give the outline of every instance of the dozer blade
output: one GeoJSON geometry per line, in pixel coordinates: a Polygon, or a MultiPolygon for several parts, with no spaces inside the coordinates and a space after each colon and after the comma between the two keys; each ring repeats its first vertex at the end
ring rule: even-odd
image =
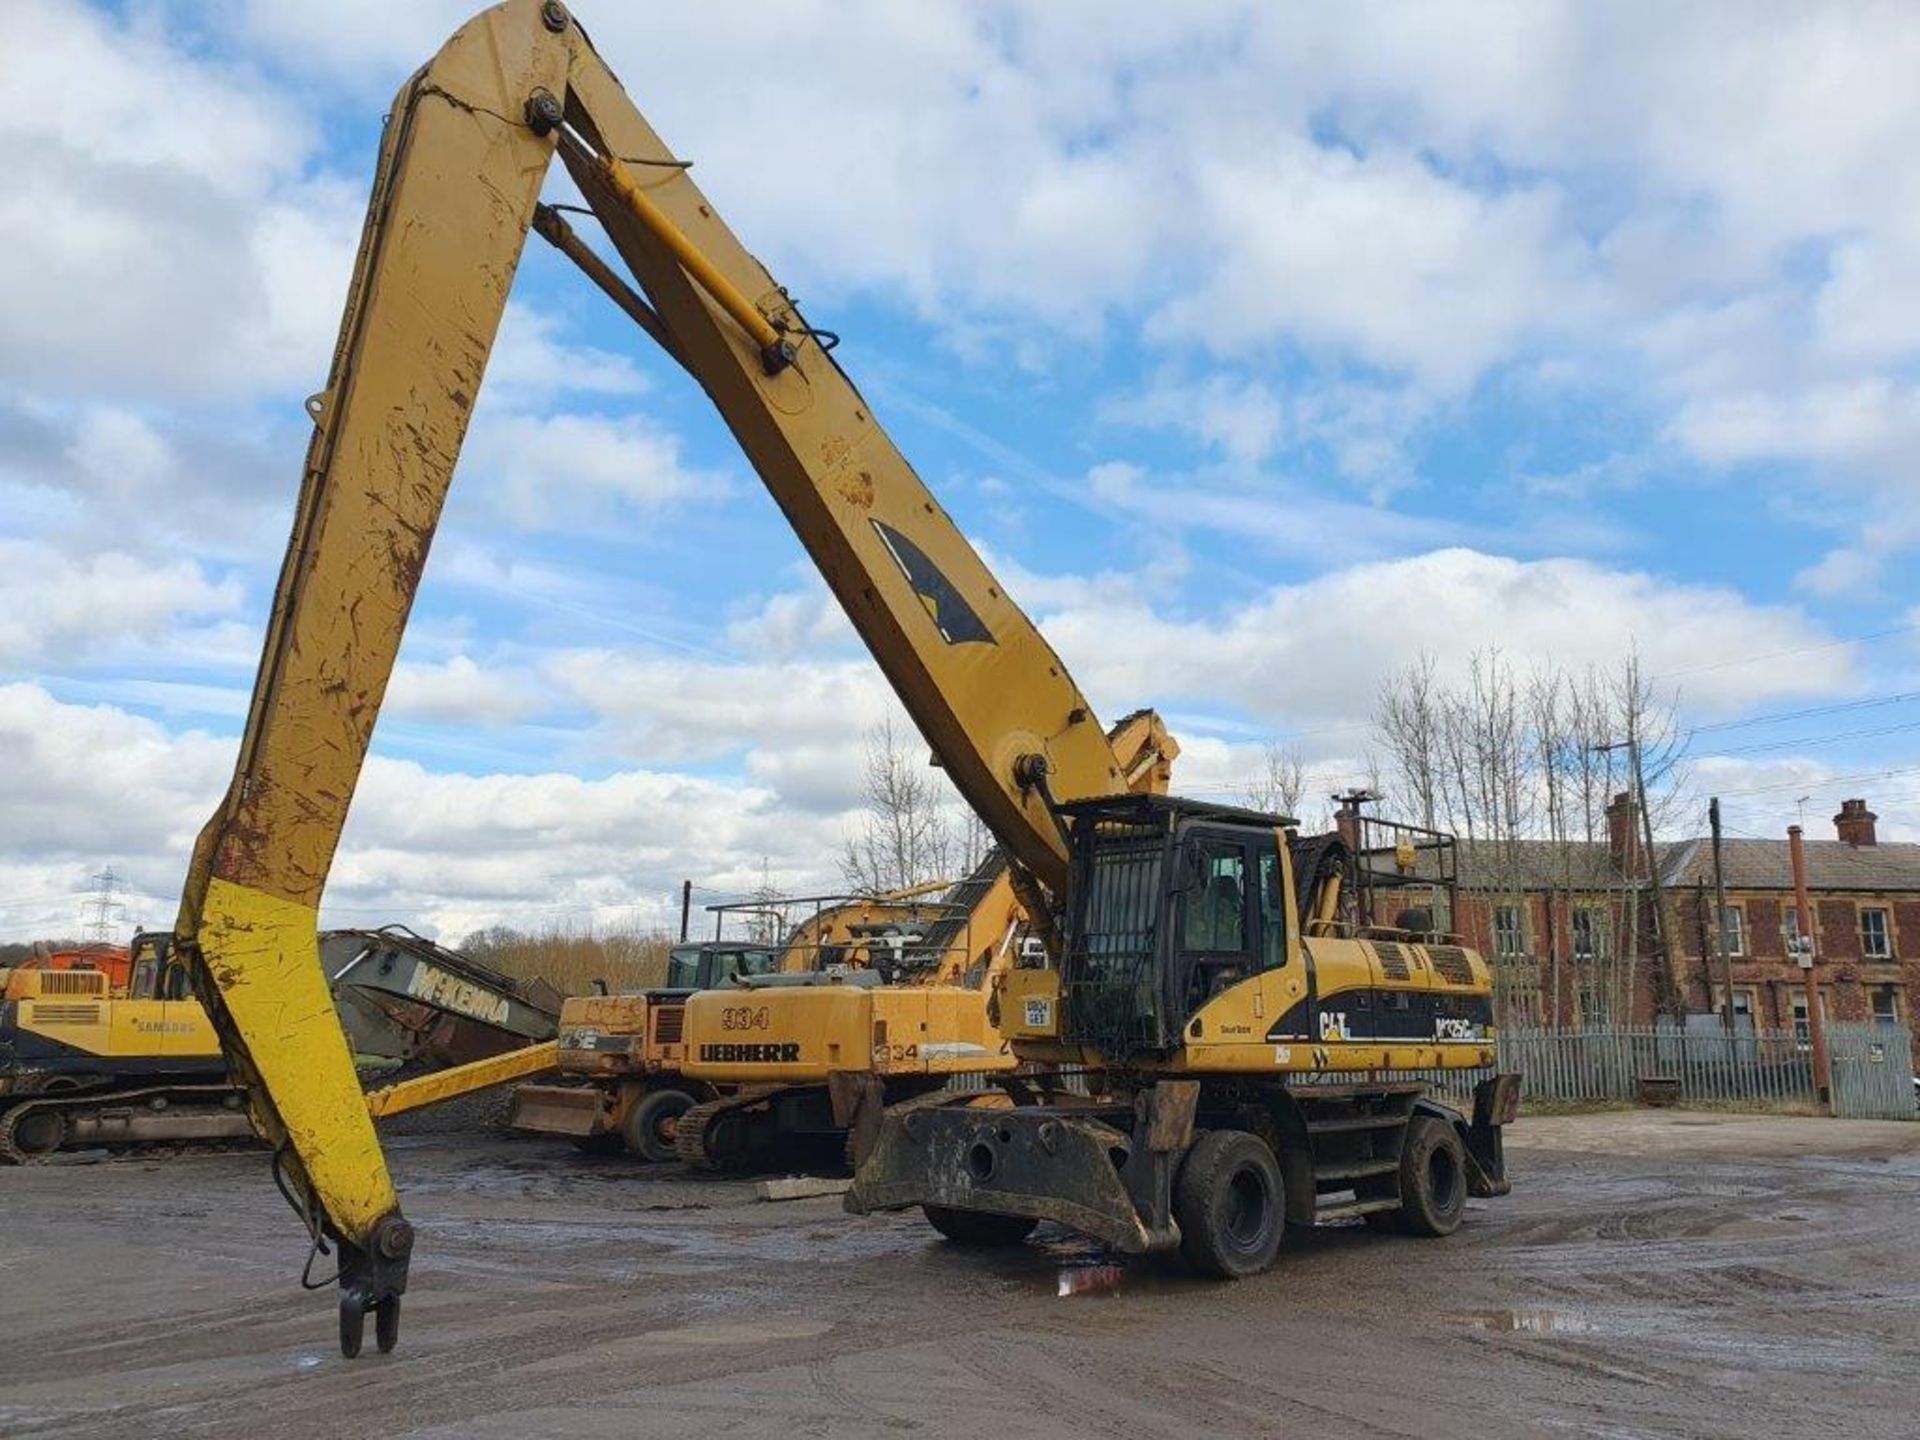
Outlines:
{"type": "Polygon", "coordinates": [[[865,1158],[845,1199],[846,1210],[859,1214],[924,1205],[1050,1220],[1105,1242],[1126,1253],[1140,1253],[1168,1243],[1170,1236],[1156,1236],[1143,1221],[1119,1171],[1133,1145],[1125,1133],[1098,1120],[1047,1110],[947,1107],[905,1110],[885,1117],[872,1152],[865,1158]]]}
{"type": "Polygon", "coordinates": [[[605,1115],[605,1097],[599,1089],[592,1087],[548,1085],[521,1085],[513,1091],[508,1124],[515,1129],[571,1136],[590,1136],[611,1131],[610,1117],[605,1115]]]}

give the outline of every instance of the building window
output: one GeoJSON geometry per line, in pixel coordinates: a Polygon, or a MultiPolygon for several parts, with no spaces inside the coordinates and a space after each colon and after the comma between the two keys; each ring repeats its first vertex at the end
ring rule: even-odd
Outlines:
{"type": "MultiPolygon", "coordinates": [[[[1743,1028],[1754,1029],[1757,1000],[1755,989],[1749,986],[1738,986],[1733,989],[1731,1006],[1735,1030],[1743,1028]]],[[[1726,991],[1715,989],[1715,1006],[1717,1011],[1725,1000],[1726,991]]]]}
{"type": "Polygon", "coordinates": [[[1788,954],[1791,955],[1800,934],[1798,908],[1794,905],[1785,905],[1782,911],[1781,932],[1788,954]]]}
{"type": "Polygon", "coordinates": [[[1888,985],[1872,987],[1870,994],[1873,1019],[1877,1024],[1897,1026],[1901,1023],[1901,1003],[1899,986],[1888,985]]]}
{"type": "Polygon", "coordinates": [[[1863,908],[1860,913],[1861,951],[1863,958],[1869,960],[1890,960],[1893,955],[1888,911],[1883,908],[1863,908]]]}
{"type": "Polygon", "coordinates": [[[1604,986],[1582,986],[1580,995],[1581,1023],[1587,1026],[1604,1026],[1610,1023],[1612,1018],[1611,998],[1604,986]]]}
{"type": "Polygon", "coordinates": [[[1598,910],[1582,907],[1573,910],[1571,917],[1573,955],[1576,960],[1591,961],[1603,958],[1606,952],[1606,937],[1602,914],[1598,910]]]}
{"type": "Polygon", "coordinates": [[[1791,1022],[1793,1034],[1796,1042],[1802,1044],[1810,1043],[1810,1029],[1807,999],[1804,989],[1791,992],[1791,1022]]]}
{"type": "Polygon", "coordinates": [[[1496,955],[1505,958],[1523,958],[1527,952],[1523,911],[1518,905],[1501,905],[1494,909],[1494,937],[1496,955]]]}
{"type": "Polygon", "coordinates": [[[1723,940],[1727,955],[1731,958],[1740,958],[1746,955],[1744,910],[1738,905],[1727,905],[1722,912],[1723,940]]]}

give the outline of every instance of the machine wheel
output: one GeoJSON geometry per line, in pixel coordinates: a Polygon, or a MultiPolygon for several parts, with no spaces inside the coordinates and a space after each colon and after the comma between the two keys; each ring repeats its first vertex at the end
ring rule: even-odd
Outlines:
{"type": "Polygon", "coordinates": [[[1409,1122],[1402,1151],[1399,1174],[1401,1207],[1394,1215],[1401,1229],[1410,1234],[1433,1237],[1449,1235],[1462,1223],[1466,1196],[1466,1155],[1463,1143],[1454,1125],[1431,1115],[1415,1115],[1409,1122]]]}
{"type": "Polygon", "coordinates": [[[392,1353],[398,1341],[401,1299],[399,1295],[388,1295],[376,1303],[375,1314],[376,1345],[380,1354],[392,1353]]]}
{"type": "Polygon", "coordinates": [[[1000,1248],[1022,1243],[1039,1223],[1033,1218],[957,1209],[929,1204],[922,1207],[927,1221],[947,1240],[957,1245],[975,1248],[1000,1248]]]}
{"type": "Polygon", "coordinates": [[[1193,1269],[1215,1278],[1240,1279],[1270,1268],[1280,1249],[1285,1227],[1283,1182],[1277,1158],[1266,1142],[1248,1131],[1214,1130],[1203,1133],[1188,1151],[1174,1188],[1173,1210],[1181,1231],[1181,1251],[1193,1269]]]}
{"type": "Polygon", "coordinates": [[[692,1096],[681,1090],[662,1089],[646,1092],[629,1107],[622,1122],[621,1132],[626,1150],[637,1158],[656,1163],[667,1163],[678,1158],[675,1142],[676,1122],[696,1104],[692,1096]]]}
{"type": "Polygon", "coordinates": [[[57,1108],[38,1106],[23,1106],[18,1110],[0,1117],[0,1155],[17,1161],[30,1162],[57,1151],[67,1135],[65,1115],[57,1108]]]}

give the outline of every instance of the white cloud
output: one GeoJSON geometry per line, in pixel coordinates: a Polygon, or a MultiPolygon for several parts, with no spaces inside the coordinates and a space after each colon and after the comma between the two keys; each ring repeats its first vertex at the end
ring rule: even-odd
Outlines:
{"type": "Polygon", "coordinates": [[[1198,288],[1167,303],[1148,331],[1232,355],[1283,337],[1311,351],[1329,352],[1412,377],[1430,391],[1456,394],[1518,349],[1538,326],[1568,319],[1555,313],[1569,302],[1579,303],[1584,260],[1568,231],[1558,197],[1544,186],[1484,196],[1436,174],[1410,154],[1381,153],[1362,158],[1299,141],[1267,139],[1255,153],[1203,161],[1195,182],[1198,232],[1211,238],[1219,256],[1198,288]]]}
{"type": "Polygon", "coordinates": [[[1217,373],[1195,381],[1161,376],[1144,391],[1112,400],[1103,407],[1102,418],[1114,424],[1177,429],[1190,433],[1231,459],[1255,465],[1271,456],[1289,436],[1283,400],[1262,380],[1217,373]]]}
{"type": "Polygon", "coordinates": [[[1294,482],[1263,474],[1218,473],[1178,476],[1152,475],[1131,462],[1111,461],[1090,468],[1086,481],[1088,493],[1110,509],[1139,521],[1154,537],[1177,536],[1188,530],[1211,531],[1231,538],[1237,547],[1321,565],[1339,564],[1464,540],[1474,532],[1462,521],[1409,514],[1381,506],[1329,497],[1294,482]]]}
{"type": "Polygon", "coordinates": [[[113,707],[61,704],[36,684],[0,684],[0,892],[27,903],[6,908],[4,922],[9,940],[73,934],[86,876],[112,865],[140,899],[130,914],[149,923],[169,922],[168,897],[176,902],[191,840],[221,792],[233,761],[233,742],[191,732],[177,736],[113,707]]]}
{"type": "Polygon", "coordinates": [[[383,713],[426,721],[496,727],[509,725],[541,713],[548,706],[548,697],[542,693],[536,677],[519,668],[483,668],[470,657],[461,653],[439,663],[400,662],[395,668],[383,707],[383,713]]]}
{"type": "Polygon", "coordinates": [[[649,389],[646,378],[629,357],[583,345],[570,339],[563,319],[520,301],[511,301],[506,307],[487,369],[481,404],[527,409],[561,395],[636,396],[649,389]]]}
{"type": "Polygon", "coordinates": [[[51,0],[19,15],[9,31],[8,64],[0,84],[0,136],[15,159],[0,206],[0,232],[8,236],[9,261],[0,277],[0,379],[54,393],[195,396],[260,393],[279,386],[320,383],[363,205],[352,186],[300,176],[317,138],[316,126],[280,91],[249,70],[192,56],[150,24],[126,25],[83,5],[51,0]]]}
{"type": "MultiPolygon", "coordinates": [[[[329,888],[326,924],[375,924],[397,919],[456,936],[489,923],[661,924],[681,878],[743,889],[754,882],[764,856],[776,878],[798,890],[830,884],[843,816],[795,811],[756,785],[633,769],[594,780],[567,774],[444,776],[376,754],[366,767],[329,888]]],[[[10,939],[71,932],[87,875],[112,864],[133,896],[129,912],[151,924],[169,921],[195,834],[214,808],[231,772],[237,742],[193,732],[177,735],[113,707],[61,704],[36,684],[0,685],[0,893],[34,902],[9,908],[0,927],[10,939]]]]}
{"type": "Polygon", "coordinates": [[[1114,397],[1101,406],[1100,419],[1116,427],[1155,428],[1187,433],[1215,450],[1229,466],[1249,472],[1280,454],[1298,458],[1323,449],[1339,472],[1360,485],[1375,502],[1384,501],[1415,478],[1412,443],[1436,411],[1436,403],[1413,388],[1322,379],[1280,386],[1237,370],[1220,369],[1196,378],[1164,370],[1139,390],[1114,397]]]}
{"type": "Polygon", "coordinates": [[[1778,696],[1845,693],[1859,683],[1849,654],[1838,647],[1797,656],[1791,666],[1723,663],[1818,645],[1830,637],[1795,609],[1754,605],[1729,588],[1679,583],[1567,559],[1528,561],[1451,548],[1403,559],[1355,565],[1297,585],[1278,587],[1245,603],[1202,618],[1177,618],[1140,602],[1074,604],[1041,612],[1042,626],[1101,709],[1148,703],[1168,709],[1229,704],[1271,729],[1365,720],[1383,677],[1426,652],[1449,673],[1461,673],[1472,652],[1497,647],[1520,665],[1611,666],[1636,644],[1648,671],[1682,688],[1688,705],[1711,713],[1778,696]]]}
{"type": "MultiPolygon", "coordinates": [[[[1783,838],[1788,824],[1801,823],[1809,840],[1836,838],[1831,819],[1846,798],[1864,798],[1879,817],[1876,836],[1883,841],[1920,841],[1920,771],[1910,766],[1879,767],[1806,755],[1749,758],[1704,754],[1692,762],[1691,792],[1700,799],[1696,814],[1704,816],[1706,796],[1720,796],[1725,824],[1731,833],[1748,837],[1783,838]]],[[[1704,825],[1689,818],[1683,828],[1704,832],[1704,825]]]]}
{"type": "Polygon", "coordinates": [[[210,579],[198,563],[185,559],[163,564],[117,551],[75,556],[43,543],[0,539],[0,666],[20,668],[43,664],[68,664],[129,637],[155,644],[169,637],[182,621],[207,621],[234,614],[242,607],[243,593],[237,581],[210,579]]]}
{"type": "Polygon", "coordinates": [[[859,642],[844,611],[817,578],[801,590],[778,593],[765,597],[749,612],[728,623],[727,642],[740,653],[762,660],[783,661],[858,647],[859,642]]]}
{"type": "Polygon", "coordinates": [[[1860,594],[1870,589],[1880,576],[1885,559],[1857,547],[1841,546],[1829,551],[1816,562],[1797,572],[1794,578],[1796,587],[1818,597],[1831,598],[1860,594]]]}
{"type": "Polygon", "coordinates": [[[1823,385],[1786,395],[1753,392],[1712,397],[1684,409],[1675,423],[1678,437],[1703,458],[1725,464],[1787,455],[1830,463],[1909,469],[1920,457],[1920,391],[1882,377],[1823,385]]]}
{"type": "MultiPolygon", "coordinates": [[[[602,742],[610,753],[649,764],[709,761],[745,751],[774,752],[812,745],[858,746],[862,732],[896,712],[892,693],[871,659],[828,661],[815,658],[769,663],[718,663],[593,651],[570,651],[551,658],[546,668],[553,680],[599,716],[602,742]]],[[[834,778],[844,795],[858,782],[850,765],[834,778]]]]}
{"type": "MultiPolygon", "coordinates": [[[[805,298],[873,291],[919,310],[960,353],[1042,367],[1115,325],[1181,357],[1306,354],[1316,377],[1295,388],[1326,397],[1320,440],[1376,500],[1412,478],[1409,450],[1433,405],[1518,362],[1561,385],[1615,384],[1627,371],[1654,415],[1873,379],[1913,357],[1920,300],[1920,174],[1910,148],[1920,104],[1906,78],[1920,52],[1920,18],[1897,7],[1807,8],[1757,24],[1749,6],[1393,5],[1357,11],[1308,5],[989,5],[956,12],[793,0],[594,15],[595,38],[664,135],[695,161],[720,210],[805,298]],[[737,68],[740,33],[772,53],[807,57],[772,88],[713,84],[737,68]],[[1346,399],[1354,367],[1379,373],[1346,399]]],[[[261,54],[368,107],[379,102],[467,16],[463,4],[313,7],[260,1],[242,6],[239,33],[261,54]]],[[[1197,431],[1240,461],[1269,452],[1278,431],[1253,387],[1201,378],[1217,412],[1195,416],[1197,431]]],[[[248,74],[171,57],[166,64],[229,107],[259,87],[248,74]]],[[[206,141],[169,122],[150,148],[195,175],[207,170],[206,141]]],[[[1804,459],[1802,444],[1750,447],[1754,459],[1804,459]]],[[[148,44],[122,35],[113,65],[148,44]]]]}
{"type": "MultiPolygon", "coordinates": [[[[996,560],[1109,713],[1156,701],[1194,720],[1197,783],[1231,785],[1263,731],[1317,724],[1331,766],[1385,671],[1419,651],[1612,660],[1631,638],[1705,710],[1859,686],[1843,648],[1753,666],[1697,667],[1826,641],[1801,611],[1663,577],[1433,546],[1542,550],[1557,542],[1408,517],[1383,503],[1420,476],[1423,444],[1509,376],[1525,402],[1650,415],[1670,452],[1745,475],[1785,461],[1824,502],[1799,583],[1815,597],[1890,587],[1920,535],[1920,409],[1910,372],[1920,348],[1920,168],[1912,161],[1920,16],[1902,9],[1809,8],[1755,23],[1750,7],[1094,5],[722,4],[588,15],[599,45],[735,227],[826,324],[855,301],[911,310],[996,384],[1098,353],[1128,423],[1174,428],[1212,452],[1174,476],[1086,452],[1070,480],[994,457],[1054,535],[1062,496],[1158,546],[1152,570],[1079,548],[1088,575],[1038,575],[996,560]],[[1350,503],[1262,473],[1319,450],[1375,504],[1350,503]],[[1184,539],[1228,537],[1255,574],[1188,571],[1184,539]],[[740,34],[787,60],[778,85],[737,85],[740,34]],[[1348,567],[1275,588],[1272,561],[1302,573],[1348,567]]],[[[470,6],[247,4],[217,33],[195,6],[102,11],[46,0],[10,30],[0,129],[17,161],[0,205],[0,495],[11,562],[0,575],[0,662],[62,674],[62,694],[115,695],[179,716],[231,712],[226,676],[88,678],[100,658],[249,665],[305,437],[297,398],[323,381],[372,157],[323,149],[348,104],[366,122],[470,6]]],[[[392,690],[395,719],[507,728],[564,705],[592,712],[581,742],[636,768],[596,781],[561,775],[438,777],[376,756],[341,875],[353,899],[419,916],[496,916],[550,897],[599,905],[687,873],[818,872],[854,783],[860,731],[896,704],[817,585],[721,608],[734,656],[660,657],[713,641],[627,576],[617,585],[550,560],[502,561],[486,525],[638,534],[662,509],[729,492],[669,428],[621,409],[648,391],[649,363],[585,344],[556,311],[509,306],[468,457],[487,522],[444,537],[432,574],[485,601],[479,630],[411,647],[392,690]],[[518,600],[646,642],[642,655],[501,647],[490,605],[518,600]]],[[[45,735],[20,753],[45,776],[6,797],[4,833],[47,835],[47,855],[4,859],[40,885],[114,844],[172,866],[217,792],[231,746],[30,693],[4,702],[45,735]],[[150,807],[180,828],[71,833],[70,816],[150,807]],[[110,799],[59,745],[64,731],[113,756],[110,799]],[[185,800],[159,772],[182,756],[208,791],[185,800]]]]}
{"type": "Polygon", "coordinates": [[[601,529],[610,522],[651,513],[674,501],[721,499],[729,489],[725,476],[692,468],[684,461],[679,436],[638,414],[616,417],[571,413],[538,416],[489,412],[475,420],[467,454],[465,470],[492,482],[503,517],[522,530],[584,531],[601,529]]]}

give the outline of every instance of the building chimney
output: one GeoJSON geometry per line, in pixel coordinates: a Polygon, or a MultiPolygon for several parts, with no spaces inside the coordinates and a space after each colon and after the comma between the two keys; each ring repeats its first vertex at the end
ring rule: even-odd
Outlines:
{"type": "Polygon", "coordinates": [[[1867,809],[1865,800],[1860,798],[1844,799],[1840,812],[1833,817],[1838,839],[1851,846],[1873,846],[1877,844],[1875,826],[1878,816],[1867,809]]]}
{"type": "Polygon", "coordinates": [[[1640,827],[1638,821],[1638,807],[1628,791],[1615,794],[1606,811],[1610,855],[1613,865],[1624,875],[1637,878],[1642,872],[1640,827]]]}

